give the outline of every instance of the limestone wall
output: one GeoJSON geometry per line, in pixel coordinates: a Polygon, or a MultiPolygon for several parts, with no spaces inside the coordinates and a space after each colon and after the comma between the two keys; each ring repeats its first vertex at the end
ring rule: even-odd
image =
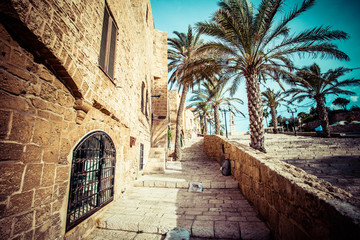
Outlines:
{"type": "Polygon", "coordinates": [[[166,80],[166,34],[155,30],[149,0],[101,1],[89,0],[44,1],[36,0],[5,0],[0,5],[0,147],[1,151],[0,164],[0,239],[63,239],[82,239],[94,226],[94,217],[89,218],[66,234],[65,230],[72,157],[72,151],[85,135],[98,130],[106,132],[115,144],[116,154],[115,183],[115,199],[119,198],[139,174],[140,143],[144,143],[144,153],[145,163],[151,146],[151,112],[156,111],[167,111],[165,103],[154,109],[151,102],[151,97],[155,76],[166,80]],[[115,77],[112,81],[99,67],[98,62],[105,2],[106,2],[118,28],[115,57],[115,77]],[[148,94],[148,116],[141,111],[141,86],[144,82],[148,94]],[[130,146],[130,137],[136,137],[135,146],[130,146]]]}
{"type": "Polygon", "coordinates": [[[329,183],[308,174],[300,169],[276,159],[268,157],[264,154],[254,150],[249,147],[234,141],[228,141],[220,136],[210,135],[206,135],[204,141],[204,151],[211,158],[218,161],[223,153],[231,162],[231,171],[232,175],[239,183],[240,189],[244,195],[254,206],[273,232],[275,239],[359,239],[360,235],[360,215],[357,209],[348,203],[349,195],[347,192],[333,186],[329,183]]]}

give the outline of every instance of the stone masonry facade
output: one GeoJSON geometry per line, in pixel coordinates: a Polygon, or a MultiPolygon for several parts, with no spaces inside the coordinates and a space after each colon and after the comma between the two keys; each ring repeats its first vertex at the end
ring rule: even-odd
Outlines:
{"type": "Polygon", "coordinates": [[[0,147],[0,239],[79,239],[93,229],[95,221],[92,216],[68,232],[65,230],[73,149],[88,134],[95,131],[105,132],[112,139],[116,152],[116,158],[114,186],[114,199],[119,198],[126,189],[141,173],[139,169],[140,153],[140,144],[143,145],[145,164],[152,145],[166,148],[167,130],[156,126],[167,124],[167,93],[166,88],[167,78],[166,33],[155,30],[149,0],[63,0],[5,0],[0,3],[0,147]],[[117,28],[116,49],[113,53],[115,57],[114,78],[110,78],[99,66],[99,55],[105,6],[107,6],[117,28]],[[166,117],[155,122],[152,118],[154,111],[166,117]],[[162,91],[162,96],[157,99],[150,97],[158,91],[162,91]],[[157,142],[152,141],[154,133],[157,137],[157,142]],[[131,136],[135,140],[131,147],[130,142],[131,136]],[[143,97],[140,90],[144,86],[143,97]]]}

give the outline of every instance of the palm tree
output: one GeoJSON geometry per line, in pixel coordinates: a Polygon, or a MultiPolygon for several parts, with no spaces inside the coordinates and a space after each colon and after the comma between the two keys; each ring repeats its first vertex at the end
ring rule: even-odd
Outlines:
{"type": "Polygon", "coordinates": [[[277,112],[276,108],[281,104],[281,102],[285,101],[283,92],[279,91],[275,93],[274,90],[268,88],[267,90],[261,93],[263,98],[262,99],[263,103],[270,108],[270,113],[272,117],[273,128],[273,132],[276,134],[278,133],[278,129],[277,128],[278,124],[277,119],[277,112]]]}
{"type": "Polygon", "coordinates": [[[269,116],[268,108],[264,108],[266,109],[263,109],[263,118],[264,116],[266,123],[267,128],[268,126],[268,120],[267,119],[269,116]]]}
{"type": "Polygon", "coordinates": [[[208,119],[210,119],[210,107],[206,101],[205,99],[199,99],[197,100],[193,100],[189,107],[193,107],[196,109],[195,113],[196,115],[194,116],[199,116],[200,120],[201,127],[203,130],[203,134],[206,135],[207,135],[208,131],[208,119]]]}
{"type": "Polygon", "coordinates": [[[238,98],[230,97],[228,93],[231,92],[229,88],[225,90],[226,81],[227,81],[226,75],[223,75],[216,80],[213,76],[212,80],[204,81],[202,84],[202,88],[198,91],[193,91],[194,94],[190,101],[197,101],[201,100],[204,101],[213,107],[214,118],[215,130],[215,134],[220,135],[220,116],[219,111],[220,107],[226,108],[231,110],[234,114],[237,113],[244,115],[234,104],[243,104],[242,100],[238,98]]]}
{"type": "Polygon", "coordinates": [[[313,99],[316,103],[317,112],[321,121],[323,132],[325,137],[330,137],[330,133],[329,122],[327,111],[325,106],[326,96],[343,94],[346,95],[352,95],[356,94],[353,91],[341,89],[342,87],[346,87],[360,85],[360,79],[353,79],[337,80],[352,69],[344,68],[338,68],[332,71],[331,69],[324,73],[321,73],[320,67],[315,63],[308,67],[298,70],[295,77],[288,79],[293,88],[287,91],[288,94],[293,94],[293,100],[300,102],[307,98],[313,99]]]}
{"type": "Polygon", "coordinates": [[[176,160],[180,159],[181,155],[180,135],[183,119],[183,115],[187,93],[189,88],[191,88],[203,78],[210,75],[217,70],[213,56],[207,52],[197,50],[202,46],[203,42],[200,38],[200,33],[194,33],[190,25],[187,34],[174,31],[176,38],[168,38],[168,43],[169,47],[168,52],[168,58],[169,62],[168,67],[170,74],[169,82],[171,85],[170,89],[174,83],[179,85],[179,91],[182,87],[182,92],[177,114],[175,142],[175,153],[174,159],[176,160]]]}
{"type": "Polygon", "coordinates": [[[248,0],[224,0],[219,2],[220,9],[215,14],[210,22],[197,23],[197,29],[205,34],[217,38],[217,41],[213,41],[204,45],[202,49],[213,49],[226,55],[227,68],[237,74],[233,81],[233,88],[232,93],[235,93],[239,85],[241,78],[245,77],[247,93],[250,123],[251,139],[250,146],[264,152],[263,112],[261,99],[260,86],[259,82],[269,74],[280,76],[284,74],[290,74],[288,71],[293,69],[293,64],[289,57],[295,54],[303,55],[308,54],[315,56],[319,54],[323,57],[331,57],[348,60],[348,56],[339,50],[330,41],[336,39],[345,39],[349,36],[343,31],[330,30],[330,27],[320,27],[306,30],[298,34],[290,34],[290,29],[288,26],[290,22],[313,5],[316,0],[304,0],[302,4],[283,16],[278,15],[285,10],[283,7],[285,1],[281,0],[262,0],[256,13],[248,0]]]}
{"type": "Polygon", "coordinates": [[[347,105],[351,102],[349,100],[344,98],[339,97],[337,98],[332,102],[333,104],[333,105],[341,107],[346,111],[346,109],[347,105]]]}

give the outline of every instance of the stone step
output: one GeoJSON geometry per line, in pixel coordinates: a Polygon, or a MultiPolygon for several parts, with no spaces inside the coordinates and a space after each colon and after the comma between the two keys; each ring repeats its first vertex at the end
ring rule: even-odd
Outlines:
{"type": "Polygon", "coordinates": [[[206,189],[201,193],[197,193],[189,192],[185,189],[163,188],[139,188],[129,189],[124,198],[113,203],[109,209],[101,217],[96,220],[98,228],[108,230],[113,232],[117,231],[138,232],[150,234],[163,234],[175,228],[183,228],[190,232],[192,237],[230,239],[270,239],[270,232],[265,224],[258,218],[256,213],[252,207],[248,202],[240,193],[238,189],[206,189]]]}
{"type": "Polygon", "coordinates": [[[163,148],[151,148],[150,150],[149,157],[144,167],[143,173],[145,174],[149,174],[164,173],[165,169],[165,149],[163,148]]]}
{"type": "MultiPolygon", "coordinates": [[[[139,179],[134,182],[134,187],[141,187],[162,188],[174,188],[187,189],[189,188],[191,183],[198,183],[199,181],[185,181],[180,179],[178,180],[155,179],[153,180],[149,179],[145,180],[139,179]]],[[[238,189],[238,182],[229,179],[228,181],[200,181],[204,189],[238,189]]]]}
{"type": "Polygon", "coordinates": [[[116,239],[123,240],[159,240],[163,239],[163,236],[159,234],[144,233],[130,232],[129,231],[113,230],[101,229],[97,228],[87,237],[83,239],[86,240],[112,240],[116,239]]]}

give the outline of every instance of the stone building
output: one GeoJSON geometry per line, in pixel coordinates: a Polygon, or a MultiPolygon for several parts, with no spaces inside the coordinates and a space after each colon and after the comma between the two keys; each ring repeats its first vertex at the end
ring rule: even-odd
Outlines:
{"type": "Polygon", "coordinates": [[[167,96],[167,34],[154,29],[150,0],[63,0],[3,0],[0,4],[0,153],[0,239],[80,239],[93,229],[96,215],[105,209],[110,202],[119,198],[146,166],[152,148],[163,148],[166,152],[168,119],[167,96]]]}
{"type": "MultiPolygon", "coordinates": [[[[186,144],[186,142],[195,136],[199,133],[201,133],[200,126],[199,118],[195,115],[191,109],[187,107],[185,107],[182,126],[180,139],[182,143],[181,144],[182,146],[186,144]]],[[[180,95],[178,90],[169,90],[168,95],[169,109],[170,117],[169,128],[171,132],[172,137],[170,139],[170,152],[174,151],[175,142],[176,126],[177,112],[180,101],[180,95]]]]}

